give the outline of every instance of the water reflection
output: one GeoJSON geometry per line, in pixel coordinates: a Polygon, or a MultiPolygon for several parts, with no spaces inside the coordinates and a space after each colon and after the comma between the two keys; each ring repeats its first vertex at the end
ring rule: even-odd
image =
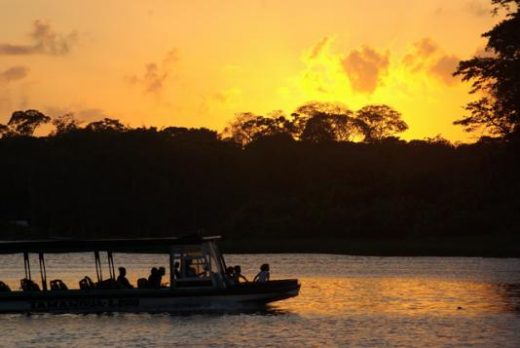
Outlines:
{"type": "Polygon", "coordinates": [[[434,316],[476,316],[484,314],[502,313],[517,311],[520,297],[519,288],[511,285],[483,283],[472,281],[465,281],[459,282],[451,280],[430,279],[372,278],[315,278],[302,278],[302,288],[300,297],[280,303],[279,308],[302,314],[333,315],[342,315],[393,314],[411,316],[425,315],[434,316]]]}
{"type": "MultiPolygon", "coordinates": [[[[52,315],[0,315],[0,333],[3,345],[23,347],[37,345],[64,347],[74,346],[85,347],[110,345],[135,347],[152,346],[298,346],[394,346],[415,347],[419,345],[451,347],[470,346],[497,347],[519,347],[520,338],[520,263],[518,259],[448,258],[400,258],[358,257],[331,255],[232,255],[227,258],[230,265],[240,264],[247,276],[255,274],[260,264],[269,261],[273,278],[299,277],[302,283],[301,296],[260,309],[192,312],[168,314],[52,315]]],[[[83,276],[95,273],[92,255],[63,255],[49,259],[48,272],[54,277],[61,278],[74,287],[83,276]]],[[[151,266],[167,265],[168,260],[154,255],[115,255],[116,266],[126,266],[131,281],[148,273],[151,266]]],[[[0,280],[7,280],[16,287],[24,271],[21,256],[0,257],[0,280]]]]}

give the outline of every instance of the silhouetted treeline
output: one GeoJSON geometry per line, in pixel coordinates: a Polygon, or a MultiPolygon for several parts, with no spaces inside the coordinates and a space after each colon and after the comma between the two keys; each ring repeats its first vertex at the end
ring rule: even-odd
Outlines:
{"type": "Polygon", "coordinates": [[[518,147],[511,142],[491,140],[456,147],[442,140],[404,142],[393,137],[370,143],[296,141],[282,134],[259,137],[244,147],[228,140],[220,140],[216,132],[205,129],[168,128],[161,130],[150,128],[104,127],[98,123],[98,127],[76,128],[46,137],[6,136],[0,139],[0,223],[3,239],[52,237],[71,238],[93,238],[174,235],[203,228],[213,234],[223,234],[230,240],[244,241],[317,239],[322,240],[417,240],[426,242],[440,238],[458,238],[470,243],[475,239],[510,241],[516,239],[520,230],[520,192],[518,147]],[[28,221],[30,228],[25,228],[22,220],[28,221]]]}

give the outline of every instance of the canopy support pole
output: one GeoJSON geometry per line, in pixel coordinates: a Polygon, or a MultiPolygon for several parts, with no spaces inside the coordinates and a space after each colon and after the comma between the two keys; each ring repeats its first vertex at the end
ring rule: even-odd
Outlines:
{"type": "Polygon", "coordinates": [[[110,278],[115,280],[115,272],[113,256],[112,251],[107,251],[108,266],[109,268],[110,278]]]}
{"type": "Polygon", "coordinates": [[[174,250],[172,249],[170,249],[169,257],[170,269],[170,288],[173,288],[174,286],[175,281],[174,276],[175,271],[174,266],[174,250]]]}
{"type": "Polygon", "coordinates": [[[45,253],[39,252],[39,261],[40,269],[42,284],[42,289],[45,291],[47,291],[47,285],[46,268],[44,254],[45,253]]]}
{"type": "Polygon", "coordinates": [[[25,278],[31,280],[31,273],[29,256],[28,252],[25,252],[23,253],[24,257],[24,264],[25,278]]]}
{"type": "Polygon", "coordinates": [[[96,274],[98,282],[102,281],[103,280],[102,271],[101,261],[100,258],[99,251],[96,250],[94,253],[95,253],[95,258],[96,274]]]}

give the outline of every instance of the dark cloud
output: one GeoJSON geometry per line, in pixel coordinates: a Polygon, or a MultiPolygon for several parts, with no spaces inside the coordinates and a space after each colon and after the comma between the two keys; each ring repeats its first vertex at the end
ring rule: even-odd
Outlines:
{"type": "Polygon", "coordinates": [[[454,55],[445,54],[435,41],[430,38],[424,38],[413,44],[413,48],[409,54],[405,55],[402,61],[405,66],[411,71],[415,73],[421,72],[425,72],[439,79],[447,85],[451,85],[457,81],[452,75],[456,69],[460,60],[460,58],[454,55]]]}
{"type": "Polygon", "coordinates": [[[23,66],[14,66],[2,72],[0,72],[0,82],[4,82],[8,83],[14,81],[20,80],[24,78],[28,75],[29,70],[27,67],[23,66]]]}
{"type": "Polygon", "coordinates": [[[439,50],[438,45],[430,38],[424,38],[413,44],[413,51],[410,53],[405,55],[403,59],[403,63],[407,66],[413,71],[418,71],[422,69],[429,58],[436,54],[439,50]]]}
{"type": "Polygon", "coordinates": [[[327,43],[329,42],[329,38],[327,37],[325,37],[313,47],[310,54],[310,58],[313,59],[319,56],[322,51],[327,43]]]}
{"type": "Polygon", "coordinates": [[[490,2],[488,1],[487,0],[485,4],[483,1],[476,0],[472,0],[468,2],[467,1],[466,6],[465,6],[469,13],[479,17],[489,17],[492,13],[492,9],[489,5],[490,2]]]}
{"type": "Polygon", "coordinates": [[[360,50],[351,51],[347,57],[343,59],[342,64],[344,70],[347,74],[353,88],[358,91],[368,93],[372,93],[377,87],[380,76],[387,71],[389,64],[389,53],[381,54],[369,47],[365,46],[360,50]]]}
{"type": "Polygon", "coordinates": [[[223,90],[218,92],[213,95],[216,100],[223,104],[231,104],[237,102],[241,95],[242,95],[242,91],[240,89],[236,88],[228,88],[230,89],[223,90]]]}
{"type": "Polygon", "coordinates": [[[430,56],[435,53],[438,49],[438,45],[430,38],[423,38],[423,39],[419,41],[414,44],[417,54],[421,56],[422,57],[426,57],[430,56]]]}
{"type": "Polygon", "coordinates": [[[150,93],[157,93],[161,91],[163,87],[165,81],[168,76],[168,72],[162,72],[155,63],[151,63],[146,66],[146,71],[144,75],[143,81],[145,85],[146,91],[150,93]]]}
{"type": "Polygon", "coordinates": [[[64,55],[70,52],[71,47],[77,42],[77,33],[73,32],[67,35],[58,34],[54,31],[49,23],[39,20],[33,21],[33,29],[29,35],[31,42],[27,44],[22,44],[0,43],[0,55],[24,55],[39,54],[60,55],[64,55]]]}
{"type": "Polygon", "coordinates": [[[170,76],[170,72],[169,72],[171,65],[178,61],[178,50],[174,49],[168,52],[163,60],[159,63],[152,62],[146,65],[144,74],[141,76],[133,75],[125,77],[130,84],[139,84],[143,86],[145,93],[160,94],[164,87],[167,80],[170,76]]]}
{"type": "Polygon", "coordinates": [[[449,86],[457,81],[453,76],[453,72],[454,73],[457,67],[460,60],[457,56],[453,55],[444,55],[437,60],[430,68],[429,70],[431,74],[437,77],[449,86]]]}

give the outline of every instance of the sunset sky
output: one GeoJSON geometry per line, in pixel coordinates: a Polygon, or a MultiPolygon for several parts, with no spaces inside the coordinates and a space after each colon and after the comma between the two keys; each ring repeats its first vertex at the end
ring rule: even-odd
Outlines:
{"type": "Polygon", "coordinates": [[[158,0],[154,1],[62,0],[0,0],[0,122],[5,124],[14,110],[35,108],[53,117],[70,111],[87,122],[110,116],[130,125],[207,127],[220,130],[239,112],[250,111],[261,115],[280,108],[288,113],[307,101],[339,101],[355,110],[367,104],[387,103],[401,112],[411,128],[402,136],[406,139],[432,137],[441,134],[452,141],[472,141],[477,135],[469,136],[451,122],[462,115],[464,104],[475,97],[468,95],[469,86],[450,76],[459,61],[482,51],[486,41],[479,36],[499,21],[500,17],[492,17],[490,0],[235,0],[158,0]]]}

